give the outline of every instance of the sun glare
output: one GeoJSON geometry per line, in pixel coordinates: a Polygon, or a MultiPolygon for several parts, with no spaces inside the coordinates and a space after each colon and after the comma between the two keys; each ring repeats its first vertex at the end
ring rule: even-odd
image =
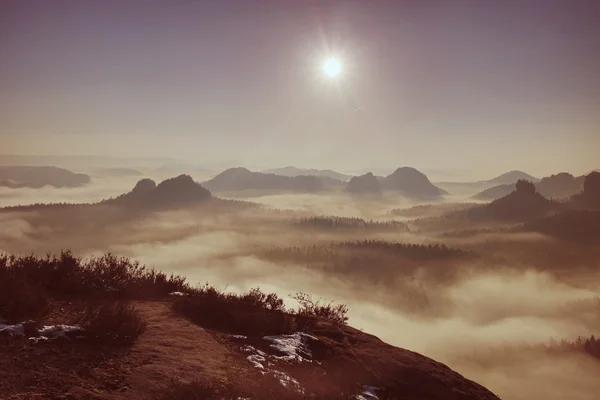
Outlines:
{"type": "Polygon", "coordinates": [[[327,77],[334,78],[338,77],[342,72],[342,64],[340,60],[336,58],[332,57],[327,59],[326,59],[323,65],[323,71],[327,77]]]}

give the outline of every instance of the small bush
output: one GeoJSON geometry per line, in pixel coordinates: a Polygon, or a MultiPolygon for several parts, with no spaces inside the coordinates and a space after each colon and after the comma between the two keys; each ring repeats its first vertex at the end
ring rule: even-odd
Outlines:
{"type": "Polygon", "coordinates": [[[20,257],[0,255],[0,273],[4,271],[12,274],[37,287],[43,288],[51,296],[57,298],[89,297],[94,295],[110,293],[115,297],[149,299],[163,297],[174,291],[187,292],[192,290],[183,277],[171,274],[170,276],[142,265],[125,257],[117,257],[109,253],[100,257],[93,257],[85,261],[80,258],[76,258],[70,251],[62,252],[57,256],[38,257],[33,255],[20,257]]]}
{"type": "Polygon", "coordinates": [[[36,319],[45,315],[49,310],[49,302],[46,294],[43,288],[38,285],[29,282],[21,277],[16,276],[10,271],[0,269],[0,319],[5,319],[11,324],[21,322],[28,319],[36,319]]]}
{"type": "Polygon", "coordinates": [[[290,297],[299,302],[299,308],[296,312],[297,315],[302,316],[315,317],[324,318],[336,323],[346,324],[348,320],[348,308],[345,304],[323,303],[320,300],[314,301],[310,295],[305,293],[299,293],[290,297]]]}
{"type": "Polygon", "coordinates": [[[134,343],[141,334],[145,331],[147,324],[145,320],[134,306],[124,301],[112,302],[105,301],[101,303],[97,302],[90,302],[87,307],[84,313],[77,322],[84,330],[86,339],[95,343],[116,344],[121,344],[125,345],[134,343]]]}
{"type": "Polygon", "coordinates": [[[250,336],[259,336],[292,333],[295,327],[294,317],[285,312],[283,301],[275,294],[265,294],[256,288],[245,294],[224,293],[209,285],[206,285],[196,290],[192,295],[175,299],[173,306],[174,310],[180,313],[193,322],[204,327],[226,331],[232,333],[250,336]]]}

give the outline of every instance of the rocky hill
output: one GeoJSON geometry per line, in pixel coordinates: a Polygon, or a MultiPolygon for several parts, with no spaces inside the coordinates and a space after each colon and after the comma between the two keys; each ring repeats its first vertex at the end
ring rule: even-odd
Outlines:
{"type": "Polygon", "coordinates": [[[133,190],[114,199],[105,201],[104,204],[110,204],[124,206],[159,208],[166,208],[204,201],[212,197],[210,191],[206,189],[196,182],[188,175],[182,175],[163,181],[157,185],[152,179],[144,179],[139,181],[133,189],[133,190]]]}
{"type": "Polygon", "coordinates": [[[89,175],[74,173],[65,169],[49,166],[0,166],[0,187],[17,188],[40,188],[46,186],[50,186],[58,188],[69,188],[80,187],[90,183],[91,179],[89,175]]]}
{"type": "Polygon", "coordinates": [[[399,167],[396,171],[380,180],[382,188],[385,190],[397,192],[403,196],[414,199],[435,199],[440,198],[448,193],[431,183],[427,176],[414,168],[410,167],[399,167]]]}
{"type": "Polygon", "coordinates": [[[325,190],[336,185],[342,185],[342,181],[337,181],[331,178],[323,178],[315,176],[302,175],[290,177],[267,173],[254,172],[242,167],[231,168],[224,171],[208,181],[204,182],[203,186],[214,192],[222,192],[252,190],[286,191],[301,192],[317,192],[325,190]]]}
{"type": "MultiPolygon", "coordinates": [[[[584,176],[576,177],[568,173],[560,173],[542,179],[534,183],[537,191],[544,197],[554,199],[563,199],[575,195],[583,190],[584,176]]],[[[474,198],[480,200],[494,200],[506,196],[515,190],[515,184],[503,184],[487,189],[475,195],[474,198]]]]}
{"type": "Polygon", "coordinates": [[[534,184],[524,180],[519,180],[515,186],[515,189],[511,193],[484,206],[476,207],[466,211],[467,214],[473,217],[498,220],[515,221],[522,221],[529,220],[546,216],[553,212],[560,211],[563,207],[562,205],[547,199],[538,192],[534,184]]]}
{"type": "Polygon", "coordinates": [[[300,304],[298,310],[288,310],[279,296],[255,289],[239,294],[222,292],[210,286],[192,286],[182,277],[148,269],[131,260],[109,254],[85,261],[64,251],[59,257],[4,258],[0,266],[0,276],[10,283],[0,294],[0,351],[0,394],[5,399],[100,399],[169,400],[178,399],[325,400],[377,399],[428,400],[499,400],[490,391],[440,363],[423,355],[387,344],[376,337],[348,326],[345,306],[315,303],[306,295],[296,298],[300,304]]]}
{"type": "Polygon", "coordinates": [[[354,194],[372,194],[379,195],[382,193],[382,189],[381,184],[377,178],[373,174],[369,172],[367,174],[351,178],[346,187],[346,192],[354,194]]]}
{"type": "Polygon", "coordinates": [[[341,181],[349,181],[352,177],[352,175],[343,174],[329,169],[322,170],[316,169],[307,169],[299,168],[292,166],[286,166],[286,167],[271,169],[263,172],[283,176],[293,177],[298,176],[315,176],[323,178],[328,178],[341,181]]]}
{"type": "Polygon", "coordinates": [[[540,180],[522,171],[517,170],[513,170],[496,177],[483,182],[492,185],[497,185],[516,184],[516,182],[520,180],[524,180],[536,183],[540,180]]]}

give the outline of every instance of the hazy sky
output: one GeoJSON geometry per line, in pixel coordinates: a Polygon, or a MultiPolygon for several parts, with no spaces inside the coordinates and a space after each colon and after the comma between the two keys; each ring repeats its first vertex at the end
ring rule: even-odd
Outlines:
{"type": "Polygon", "coordinates": [[[445,168],[475,171],[480,175],[518,168],[540,175],[565,170],[581,174],[600,165],[600,0],[470,0],[48,0],[0,0],[0,154],[82,154],[178,157],[200,163],[228,162],[241,165],[326,167],[348,169],[410,165],[420,168],[445,168]],[[341,57],[346,72],[339,81],[326,80],[320,70],[321,61],[330,53],[341,57]]]}

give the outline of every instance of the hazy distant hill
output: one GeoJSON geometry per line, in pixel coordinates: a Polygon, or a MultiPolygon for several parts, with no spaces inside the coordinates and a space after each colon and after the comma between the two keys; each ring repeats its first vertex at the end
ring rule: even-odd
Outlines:
{"type": "Polygon", "coordinates": [[[563,209],[563,206],[559,203],[549,200],[536,191],[536,186],[532,183],[521,179],[515,186],[515,190],[503,197],[483,206],[470,209],[466,211],[466,214],[472,217],[497,220],[522,221],[548,216],[553,212],[563,209]]]}
{"type": "Polygon", "coordinates": [[[313,176],[324,177],[342,181],[349,181],[352,177],[352,175],[343,174],[329,169],[324,170],[312,169],[303,169],[292,166],[287,166],[287,167],[271,169],[263,172],[267,173],[290,177],[303,176],[313,176]]]}
{"type": "Polygon", "coordinates": [[[497,185],[516,184],[517,181],[522,180],[526,180],[534,183],[539,181],[539,179],[532,176],[522,171],[516,170],[511,171],[496,177],[486,181],[485,182],[490,184],[497,185]]]}
{"type": "Polygon", "coordinates": [[[180,175],[180,176],[166,180],[157,185],[153,180],[145,179],[139,181],[131,192],[122,195],[114,199],[108,200],[103,203],[110,204],[138,207],[165,208],[199,202],[207,200],[212,197],[210,191],[195,182],[189,175],[180,175]]]}
{"type": "Polygon", "coordinates": [[[581,209],[600,209],[600,172],[593,171],[585,176],[582,192],[572,196],[569,202],[570,208],[581,209]]]}
{"type": "Polygon", "coordinates": [[[572,197],[569,202],[565,204],[566,211],[547,217],[534,220],[523,225],[522,229],[526,231],[532,231],[557,238],[561,240],[566,240],[576,242],[579,244],[590,244],[596,246],[600,240],[600,173],[594,171],[584,176],[584,184],[582,192],[572,197]]]}
{"type": "Polygon", "coordinates": [[[481,200],[495,200],[503,197],[508,195],[514,191],[516,186],[515,184],[503,184],[505,185],[500,185],[489,188],[482,191],[473,196],[474,199],[481,200]]]}
{"type": "Polygon", "coordinates": [[[49,166],[0,166],[0,186],[12,188],[40,188],[46,186],[52,186],[58,188],[68,188],[79,187],[88,184],[91,180],[90,176],[83,174],[74,173],[65,169],[49,166]]]}
{"type": "Polygon", "coordinates": [[[514,189],[514,184],[521,179],[527,180],[533,182],[540,180],[522,171],[514,170],[503,174],[492,179],[472,182],[435,182],[437,186],[448,191],[453,194],[471,196],[486,192],[481,199],[484,200],[491,200],[499,198],[511,193],[514,189]],[[485,191],[496,187],[498,188],[487,192],[485,191]],[[505,185],[508,187],[500,188],[505,185]]]}
{"type": "Polygon", "coordinates": [[[374,194],[378,195],[382,193],[382,188],[380,182],[371,172],[367,173],[367,174],[351,178],[346,187],[346,191],[350,193],[357,194],[374,194]]]}
{"type": "MultiPolygon", "coordinates": [[[[557,199],[566,198],[575,195],[583,190],[584,176],[576,177],[568,173],[560,173],[549,177],[546,177],[535,183],[536,190],[543,196],[547,198],[557,199]]],[[[509,194],[515,190],[515,184],[509,184],[491,187],[475,195],[474,198],[481,200],[494,200],[500,198],[509,194]]]]}
{"type": "Polygon", "coordinates": [[[395,191],[406,197],[417,199],[434,199],[438,198],[449,193],[432,184],[425,174],[411,167],[401,167],[388,176],[380,179],[381,186],[384,190],[395,191]]]}
{"type": "Polygon", "coordinates": [[[101,169],[94,170],[94,174],[104,177],[136,177],[144,176],[144,173],[134,169],[128,168],[105,168],[101,169]]]}
{"type": "Polygon", "coordinates": [[[343,185],[343,182],[330,178],[323,178],[315,176],[308,176],[304,175],[291,177],[278,175],[269,173],[254,172],[242,167],[227,169],[210,180],[203,183],[203,186],[214,192],[254,190],[292,191],[299,192],[316,192],[328,189],[337,186],[343,185]]]}

